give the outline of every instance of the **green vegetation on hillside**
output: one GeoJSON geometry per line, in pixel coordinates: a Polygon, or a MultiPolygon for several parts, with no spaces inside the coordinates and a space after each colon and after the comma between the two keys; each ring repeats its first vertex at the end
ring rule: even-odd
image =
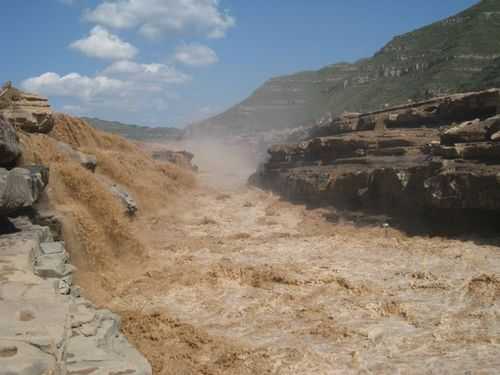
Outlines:
{"type": "Polygon", "coordinates": [[[331,65],[315,72],[305,72],[271,79],[240,104],[217,116],[191,127],[191,132],[205,134],[237,134],[297,127],[315,121],[326,112],[339,114],[345,111],[360,112],[375,110],[387,105],[401,104],[409,100],[418,100],[437,95],[500,86],[500,0],[484,0],[456,15],[409,33],[396,37],[371,58],[361,60],[353,64],[345,63],[331,65]]]}
{"type": "Polygon", "coordinates": [[[82,117],[82,119],[95,128],[101,130],[111,133],[117,134],[129,139],[140,141],[148,141],[169,140],[181,138],[183,134],[183,130],[175,128],[161,127],[156,127],[154,128],[130,124],[126,124],[114,121],[108,121],[95,118],[82,117]]]}

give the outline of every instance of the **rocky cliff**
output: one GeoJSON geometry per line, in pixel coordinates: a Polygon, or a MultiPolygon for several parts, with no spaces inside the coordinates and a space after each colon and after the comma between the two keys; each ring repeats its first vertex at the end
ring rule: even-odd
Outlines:
{"type": "Polygon", "coordinates": [[[254,184],[274,191],[291,200],[334,207],[337,211],[351,213],[357,211],[377,215],[383,214],[393,218],[395,223],[426,224],[438,230],[463,230],[468,225],[498,227],[500,180],[500,89],[480,92],[441,97],[436,99],[364,114],[347,114],[338,118],[333,118],[310,131],[308,139],[301,143],[272,146],[269,151],[269,159],[251,179],[254,184]]]}
{"type": "Polygon", "coordinates": [[[136,146],[117,136],[95,130],[83,121],[61,114],[54,114],[46,99],[19,91],[7,83],[0,93],[0,265],[0,315],[4,318],[0,324],[0,374],[66,374],[70,373],[137,374],[151,375],[151,365],[120,333],[120,317],[96,306],[106,306],[112,291],[111,280],[119,278],[125,263],[139,264],[145,252],[140,236],[133,231],[133,220],[141,220],[142,213],[159,207],[158,201],[169,202],[180,189],[188,189],[194,182],[192,175],[169,163],[158,163],[136,146]]]}
{"type": "Polygon", "coordinates": [[[366,112],[406,102],[410,99],[417,101],[433,96],[493,87],[498,84],[498,63],[500,56],[500,41],[490,36],[500,34],[500,3],[496,0],[483,0],[474,6],[456,15],[436,23],[394,38],[372,57],[353,63],[335,64],[316,71],[306,72],[271,79],[258,89],[247,99],[223,113],[193,126],[189,129],[192,134],[220,135],[250,133],[296,127],[312,123],[329,111],[336,116],[346,111],[355,112],[366,112]]]}
{"type": "Polygon", "coordinates": [[[52,115],[52,111],[48,102],[48,99],[35,94],[27,93],[21,91],[13,87],[11,83],[7,82],[0,90],[0,110],[4,118],[16,127],[24,131],[34,133],[49,133],[54,124],[52,115]]]}

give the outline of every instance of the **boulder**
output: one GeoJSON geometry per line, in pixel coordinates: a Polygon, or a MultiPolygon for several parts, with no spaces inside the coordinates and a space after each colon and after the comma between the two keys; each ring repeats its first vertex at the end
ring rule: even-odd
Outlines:
{"type": "Polygon", "coordinates": [[[126,212],[129,216],[133,216],[138,211],[138,207],[136,202],[135,201],[131,196],[124,188],[117,185],[118,184],[113,184],[110,188],[111,193],[117,197],[122,203],[125,206],[126,212]]]}
{"type": "Polygon", "coordinates": [[[21,150],[15,129],[9,122],[0,116],[0,166],[5,167],[10,167],[14,165],[17,160],[21,155],[21,150]]]}
{"type": "Polygon", "coordinates": [[[51,131],[54,125],[53,113],[48,103],[48,99],[38,95],[23,92],[15,88],[10,84],[5,84],[0,91],[0,114],[14,126],[24,131],[32,133],[47,133],[51,131]]]}
{"type": "Polygon", "coordinates": [[[40,166],[33,166],[35,167],[16,168],[9,170],[0,167],[0,216],[7,216],[19,210],[31,207],[39,198],[48,183],[48,169],[40,166]]]}
{"type": "Polygon", "coordinates": [[[97,158],[93,155],[84,153],[78,150],[73,149],[70,145],[59,141],[57,146],[59,150],[77,162],[83,167],[91,171],[91,172],[95,172],[97,165],[97,158]]]}

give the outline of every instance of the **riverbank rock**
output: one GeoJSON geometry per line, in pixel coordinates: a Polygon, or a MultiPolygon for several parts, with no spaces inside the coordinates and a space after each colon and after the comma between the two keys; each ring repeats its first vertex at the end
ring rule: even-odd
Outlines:
{"type": "Polygon", "coordinates": [[[40,166],[34,166],[30,167],[16,168],[10,170],[0,168],[0,216],[4,216],[12,214],[19,210],[32,207],[34,203],[38,201],[43,191],[48,183],[49,173],[47,168],[40,166]]]}
{"type": "Polygon", "coordinates": [[[279,145],[269,148],[269,158],[250,179],[251,183],[276,192],[290,200],[325,206],[332,206],[340,210],[373,212],[392,215],[400,220],[432,220],[444,226],[460,227],[462,221],[479,223],[499,221],[491,219],[500,213],[500,144],[492,139],[500,129],[500,117],[496,112],[500,103],[499,90],[489,90],[484,92],[455,95],[420,103],[391,108],[376,113],[352,115],[349,121],[356,126],[347,125],[347,118],[329,121],[331,126],[323,128],[323,134],[331,135],[311,138],[297,144],[279,145]],[[375,125],[370,129],[359,127],[359,120],[368,118],[375,125]],[[454,122],[459,120],[465,121],[458,125],[454,122]]]}
{"type": "Polygon", "coordinates": [[[58,142],[57,146],[59,150],[77,162],[83,167],[91,171],[91,172],[95,172],[97,165],[97,158],[93,155],[84,153],[78,150],[73,149],[70,145],[62,142],[58,142]]]}
{"type": "Polygon", "coordinates": [[[119,199],[125,208],[127,216],[134,216],[138,210],[138,206],[136,202],[130,194],[122,187],[116,184],[112,184],[109,188],[112,194],[119,199]]]}
{"type": "Polygon", "coordinates": [[[15,127],[27,132],[34,133],[47,133],[51,131],[54,125],[53,113],[47,99],[41,96],[34,94],[26,93],[15,88],[9,82],[0,88],[0,114],[15,127]]]}
{"type": "Polygon", "coordinates": [[[19,144],[17,135],[14,127],[6,120],[0,115],[0,167],[10,167],[14,166],[16,161],[21,155],[21,149],[19,144]]]}
{"type": "Polygon", "coordinates": [[[0,272],[0,360],[0,374],[119,374],[152,375],[151,365],[125,338],[120,332],[120,318],[107,310],[100,310],[80,296],[79,288],[72,284],[72,273],[74,269],[69,262],[69,257],[62,242],[55,242],[49,228],[31,224],[27,218],[18,218],[13,220],[17,233],[0,236],[0,256],[4,271],[0,272]]]}

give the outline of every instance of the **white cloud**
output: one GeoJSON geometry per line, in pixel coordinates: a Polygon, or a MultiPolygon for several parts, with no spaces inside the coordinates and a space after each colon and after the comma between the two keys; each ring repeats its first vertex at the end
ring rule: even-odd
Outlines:
{"type": "Polygon", "coordinates": [[[151,38],[156,38],[167,32],[193,32],[200,33],[212,38],[219,38],[224,37],[228,29],[235,25],[235,19],[219,7],[219,0],[104,0],[99,6],[86,12],[86,19],[92,22],[110,27],[122,29],[131,28],[137,28],[142,35],[151,38]]]}
{"type": "Polygon", "coordinates": [[[157,63],[145,64],[140,64],[132,61],[122,60],[113,63],[103,71],[103,74],[129,80],[136,82],[148,82],[168,84],[174,84],[183,83],[189,81],[192,77],[175,69],[175,67],[157,63]]]}
{"type": "Polygon", "coordinates": [[[118,95],[127,88],[128,83],[123,81],[103,76],[90,77],[81,75],[77,73],[73,73],[63,76],[52,72],[48,72],[36,77],[34,77],[24,80],[21,85],[25,90],[40,93],[48,96],[77,97],[81,99],[88,100],[99,97],[106,96],[111,96],[118,95]]]}
{"type": "Polygon", "coordinates": [[[206,46],[196,43],[179,46],[177,49],[174,56],[175,60],[181,63],[192,66],[204,66],[213,64],[219,62],[217,55],[213,50],[206,46]]]}
{"type": "Polygon", "coordinates": [[[95,26],[90,32],[89,36],[83,39],[77,40],[70,45],[71,48],[79,51],[88,56],[104,59],[118,60],[119,59],[131,59],[136,55],[138,51],[133,45],[121,40],[118,36],[114,35],[104,28],[100,26],[95,26]]]}
{"type": "Polygon", "coordinates": [[[39,93],[51,97],[60,97],[63,103],[62,110],[78,115],[95,115],[104,113],[110,118],[122,116],[126,114],[134,114],[138,117],[146,113],[159,119],[164,119],[170,102],[179,98],[178,93],[173,88],[190,81],[191,77],[171,66],[156,63],[144,64],[126,60],[114,62],[104,70],[93,77],[72,73],[64,76],[51,72],[27,79],[20,84],[27,91],[39,93]]]}

